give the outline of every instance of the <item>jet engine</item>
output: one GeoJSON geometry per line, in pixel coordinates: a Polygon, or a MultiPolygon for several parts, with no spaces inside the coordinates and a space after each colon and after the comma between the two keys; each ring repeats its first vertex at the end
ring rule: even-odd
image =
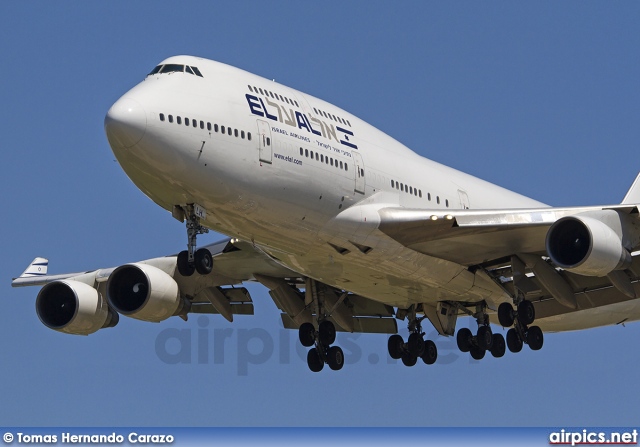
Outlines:
{"type": "Polygon", "coordinates": [[[107,298],[110,306],[123,315],[144,321],[157,322],[163,321],[171,316],[180,314],[186,304],[180,297],[178,285],[172,277],[163,271],[150,265],[138,263],[123,265],[115,269],[109,277],[107,284],[107,298]]]}
{"type": "Polygon", "coordinates": [[[110,310],[106,302],[96,289],[84,283],[72,280],[58,280],[45,285],[38,294],[36,301],[36,313],[43,324],[53,330],[76,335],[88,335],[102,328],[115,326],[119,319],[118,314],[110,310]]]}
{"type": "Polygon", "coordinates": [[[630,253],[624,246],[622,242],[622,230],[615,231],[612,227],[606,224],[603,220],[610,215],[602,213],[602,221],[596,216],[578,215],[561,218],[552,225],[547,233],[546,242],[547,253],[553,262],[558,266],[574,273],[589,276],[603,277],[615,270],[627,269],[631,265],[632,259],[630,253]]]}

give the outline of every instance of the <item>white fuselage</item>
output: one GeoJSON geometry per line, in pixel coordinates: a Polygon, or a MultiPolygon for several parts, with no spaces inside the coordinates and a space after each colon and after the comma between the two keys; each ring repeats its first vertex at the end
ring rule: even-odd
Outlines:
{"type": "Polygon", "coordinates": [[[293,270],[327,284],[394,306],[405,307],[413,303],[433,303],[445,299],[497,303],[508,299],[503,290],[487,278],[470,272],[465,266],[412,251],[376,230],[377,209],[390,206],[432,210],[446,215],[447,209],[535,208],[544,204],[421,157],[394,139],[347,112],[324,101],[225,64],[188,56],[175,56],[161,63],[197,67],[203,76],[182,72],[152,74],[124,95],[109,112],[112,119],[126,119],[130,126],[126,132],[108,134],[114,153],[131,180],[156,203],[170,211],[177,205],[196,203],[207,209],[206,225],[220,233],[250,241],[293,270]],[[365,254],[360,247],[373,248],[365,254]]]}

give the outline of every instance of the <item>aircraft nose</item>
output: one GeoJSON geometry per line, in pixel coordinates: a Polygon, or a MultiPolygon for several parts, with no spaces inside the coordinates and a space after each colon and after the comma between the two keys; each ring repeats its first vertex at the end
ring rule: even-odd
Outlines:
{"type": "Polygon", "coordinates": [[[132,98],[125,96],[116,101],[109,110],[105,118],[105,130],[110,143],[116,145],[126,148],[130,148],[139,142],[143,137],[146,131],[147,124],[147,120],[145,111],[141,104],[132,98]]]}

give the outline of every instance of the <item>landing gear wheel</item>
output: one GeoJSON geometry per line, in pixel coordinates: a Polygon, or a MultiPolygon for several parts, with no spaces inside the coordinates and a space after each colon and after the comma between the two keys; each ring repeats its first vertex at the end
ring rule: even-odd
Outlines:
{"type": "Polygon", "coordinates": [[[204,248],[196,251],[194,255],[195,268],[198,273],[202,275],[206,275],[212,272],[213,265],[213,261],[212,256],[209,250],[204,248]]]}
{"type": "Polygon", "coordinates": [[[527,337],[527,343],[532,350],[538,350],[542,348],[543,344],[543,334],[541,329],[537,326],[533,326],[528,329],[526,339],[527,337]]]}
{"type": "Polygon", "coordinates": [[[411,333],[408,338],[407,347],[408,351],[415,357],[421,357],[425,349],[425,342],[422,335],[418,333],[411,333]]]}
{"type": "Polygon", "coordinates": [[[396,360],[401,358],[403,353],[403,346],[404,342],[401,336],[397,334],[389,336],[388,343],[388,351],[391,358],[396,360]]]}
{"type": "Polygon", "coordinates": [[[321,344],[325,346],[329,346],[335,342],[336,336],[336,330],[334,324],[328,320],[323,320],[319,325],[319,340],[321,344]]]}
{"type": "Polygon", "coordinates": [[[314,345],[315,341],[315,327],[310,322],[305,322],[300,326],[299,331],[299,339],[301,343],[304,347],[309,347],[314,345]]]}
{"type": "Polygon", "coordinates": [[[504,302],[499,305],[498,310],[498,319],[502,327],[509,327],[513,326],[515,318],[514,317],[514,309],[510,303],[504,302]]]}
{"type": "Polygon", "coordinates": [[[503,357],[506,351],[506,346],[504,337],[500,334],[493,334],[493,342],[490,351],[493,357],[498,358],[503,357]]]}
{"type": "Polygon", "coordinates": [[[437,356],[437,348],[434,342],[430,340],[426,340],[424,343],[424,351],[421,357],[424,363],[428,365],[435,363],[437,356]]]}
{"type": "Polygon", "coordinates": [[[192,275],[195,271],[195,267],[189,264],[188,259],[188,253],[186,250],[180,252],[177,257],[177,267],[179,272],[181,276],[188,277],[192,275]]]}
{"type": "Polygon", "coordinates": [[[469,352],[471,348],[472,344],[472,334],[469,328],[461,328],[457,333],[456,339],[458,348],[462,352],[469,352]]]}
{"type": "Polygon", "coordinates": [[[472,346],[469,352],[470,352],[472,358],[476,360],[480,360],[485,357],[486,352],[487,351],[476,346],[472,346]]]}
{"type": "Polygon", "coordinates": [[[491,349],[493,340],[493,335],[490,326],[480,326],[477,333],[477,343],[479,348],[486,351],[491,349]]]}
{"type": "Polygon", "coordinates": [[[402,361],[404,365],[409,367],[414,366],[417,362],[417,357],[407,352],[406,352],[402,354],[402,361]]]}
{"type": "Polygon", "coordinates": [[[344,365],[344,356],[343,352],[341,348],[337,346],[333,346],[328,349],[327,354],[327,362],[329,366],[332,370],[340,370],[344,365]]]}
{"type": "Polygon", "coordinates": [[[511,328],[507,333],[506,342],[508,348],[510,352],[516,353],[520,352],[523,346],[523,342],[520,338],[515,328],[511,328]]]}
{"type": "Polygon", "coordinates": [[[312,348],[308,353],[307,358],[307,362],[309,369],[313,372],[319,372],[324,368],[324,363],[320,357],[318,350],[316,348],[312,348]]]}
{"type": "Polygon", "coordinates": [[[518,306],[518,318],[521,323],[526,326],[532,324],[535,319],[535,309],[533,303],[524,299],[518,306]]]}

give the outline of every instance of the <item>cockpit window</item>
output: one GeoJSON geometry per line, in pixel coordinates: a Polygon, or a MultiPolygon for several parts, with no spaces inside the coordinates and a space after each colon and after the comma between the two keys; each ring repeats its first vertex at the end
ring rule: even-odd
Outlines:
{"type": "Polygon", "coordinates": [[[182,72],[184,71],[184,65],[174,64],[168,64],[164,65],[160,72],[161,73],[182,72]]]}
{"type": "Polygon", "coordinates": [[[180,64],[166,64],[157,66],[147,75],[149,76],[154,75],[159,73],[162,74],[177,72],[184,72],[201,77],[204,77],[197,67],[193,66],[188,66],[180,64]]]}

